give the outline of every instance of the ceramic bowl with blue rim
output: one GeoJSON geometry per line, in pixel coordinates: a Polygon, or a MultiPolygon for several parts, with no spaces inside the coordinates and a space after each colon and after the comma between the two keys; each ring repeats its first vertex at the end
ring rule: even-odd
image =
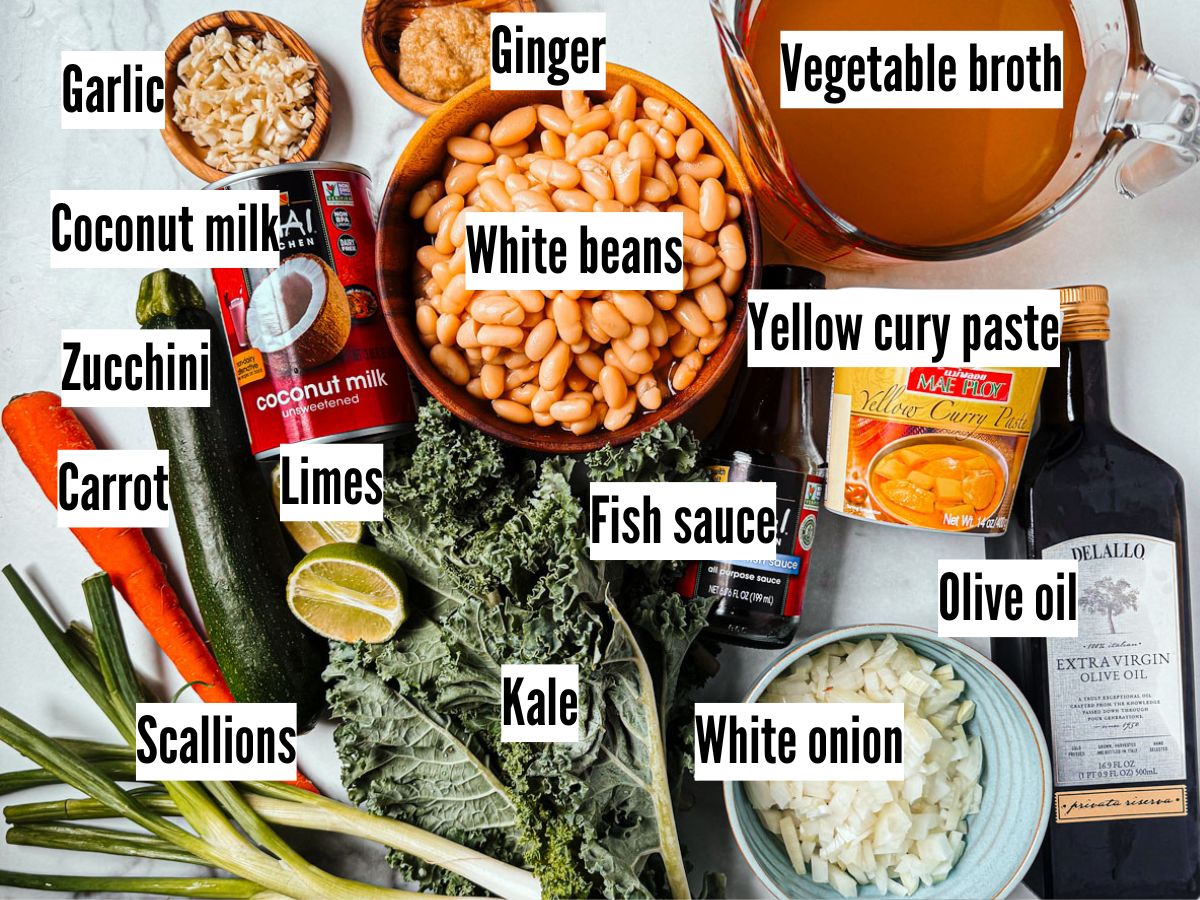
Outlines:
{"type": "MultiPolygon", "coordinates": [[[[968,734],[979,735],[983,749],[982,798],[980,811],[967,819],[966,850],[946,879],[932,886],[921,885],[912,897],[974,900],[1004,897],[1017,886],[1033,862],[1050,820],[1053,792],[1050,760],[1043,733],[1028,703],[1014,683],[986,657],[964,643],[940,637],[931,630],[905,625],[866,625],[832,629],[797,643],[776,659],[754,683],[743,702],[756,702],[768,685],[801,658],[831,643],[885,638],[889,633],[919,654],[940,664],[950,664],[965,686],[963,698],[975,701],[974,717],[967,726],[968,734]]],[[[756,875],[776,897],[786,900],[838,898],[839,894],[829,884],[819,884],[793,870],[781,839],[767,830],[752,807],[742,782],[724,783],[726,809],[738,846],[756,875]]],[[[859,887],[859,897],[880,896],[873,884],[859,887]]]]}

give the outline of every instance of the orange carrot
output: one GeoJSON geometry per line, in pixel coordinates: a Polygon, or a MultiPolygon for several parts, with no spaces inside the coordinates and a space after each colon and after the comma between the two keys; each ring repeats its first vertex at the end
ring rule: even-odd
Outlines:
{"type": "MultiPolygon", "coordinates": [[[[134,528],[71,528],[97,565],[106,573],[186,682],[194,682],[199,697],[210,702],[230,702],[234,700],[214,657],[180,603],[159,560],[153,554],[142,530],[134,528]]],[[[10,400],[2,415],[3,426],[23,460],[50,501],[57,506],[57,458],[59,450],[91,450],[97,448],[85,428],[72,411],[63,407],[57,395],[44,391],[21,395],[10,400]]]]}
{"type": "MultiPolygon", "coordinates": [[[[71,528],[73,532],[95,563],[104,571],[183,678],[193,685],[198,695],[207,702],[234,702],[233,696],[209,648],[181,604],[159,560],[154,555],[140,528],[71,528]]],[[[40,391],[14,397],[3,410],[2,424],[20,456],[51,503],[57,507],[57,459],[59,450],[96,450],[94,442],[74,413],[61,405],[60,397],[50,392],[40,391]]],[[[316,791],[309,780],[298,772],[297,785],[316,791]]]]}

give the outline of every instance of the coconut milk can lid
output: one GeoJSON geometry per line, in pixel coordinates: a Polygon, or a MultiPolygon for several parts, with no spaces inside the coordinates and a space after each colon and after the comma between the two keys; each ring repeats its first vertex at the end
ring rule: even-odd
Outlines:
{"type": "Polygon", "coordinates": [[[1107,288],[1099,285],[1084,285],[1059,288],[1062,317],[1062,327],[1061,338],[1065,341],[1107,341],[1110,336],[1108,324],[1109,309],[1107,288]]]}

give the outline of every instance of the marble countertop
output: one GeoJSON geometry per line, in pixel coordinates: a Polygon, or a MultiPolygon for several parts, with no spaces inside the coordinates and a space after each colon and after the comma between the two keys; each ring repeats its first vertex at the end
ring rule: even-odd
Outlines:
{"type": "MultiPolygon", "coordinates": [[[[57,93],[60,50],[161,49],[186,24],[213,9],[205,0],[8,0],[0,5],[0,187],[6,208],[0,229],[0,398],[56,384],[60,328],[127,328],[139,272],[50,270],[47,226],[51,188],[197,188],[200,183],[176,163],[156,132],[60,130],[57,93]]],[[[1200,450],[1194,439],[1200,419],[1200,371],[1196,364],[1196,335],[1200,333],[1200,172],[1134,202],[1118,198],[1108,174],[1058,225],[1019,247],[975,261],[833,275],[830,283],[939,287],[1034,287],[1100,282],[1112,291],[1111,391],[1114,420],[1128,433],[1178,468],[1191,489],[1188,514],[1200,524],[1200,450]]],[[[820,523],[803,624],[805,634],[842,624],[897,621],[934,626],[937,559],[983,557],[982,539],[931,536],[851,522],[826,513],[820,523]]],[[[344,0],[255,0],[253,7],[279,18],[301,33],[323,60],[331,83],[334,122],[322,157],[358,163],[370,169],[378,189],[421,118],[394,103],[375,83],[362,56],[359,27],[361,4],[344,0]]],[[[645,70],[684,92],[730,133],[732,118],[706,0],[581,0],[541,4],[554,10],[607,10],[609,59],[645,70]]],[[[22,567],[65,619],[84,612],[78,584],[94,567],[77,543],[57,528],[50,508],[35,490],[8,440],[0,435],[0,472],[9,486],[0,509],[2,560],[22,567]]],[[[7,593],[0,602],[0,704],[63,735],[105,737],[107,726],[71,681],[24,613],[7,593]]],[[[767,896],[733,847],[716,787],[702,785],[680,823],[694,858],[728,872],[732,897],[767,896]]],[[[1200,6],[1190,0],[1154,0],[1143,4],[1145,42],[1156,62],[1197,77],[1200,6]]],[[[164,873],[185,867],[0,845],[0,869],[79,873],[164,873]]],[[[337,871],[385,884],[391,877],[376,847],[324,839],[307,846],[312,857],[337,871]]],[[[129,448],[154,446],[144,410],[87,410],[82,417],[101,443],[129,448]]],[[[749,650],[724,653],[722,673],[706,692],[709,699],[735,700],[771,656],[749,650]]],[[[324,789],[337,790],[337,764],[326,724],[302,740],[301,756],[324,789]]],[[[178,682],[129,615],[136,662],[169,684],[178,682]]],[[[169,530],[153,537],[157,551],[176,574],[184,570],[176,535],[169,530]]],[[[12,751],[0,746],[0,771],[27,767],[12,751]]],[[[1200,563],[1200,542],[1191,541],[1192,570],[1200,563]]],[[[208,289],[208,272],[190,272],[208,289]]]]}

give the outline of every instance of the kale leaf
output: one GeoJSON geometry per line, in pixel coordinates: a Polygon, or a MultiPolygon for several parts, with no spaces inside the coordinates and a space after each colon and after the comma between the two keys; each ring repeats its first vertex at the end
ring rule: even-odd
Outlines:
{"type": "MultiPolygon", "coordinates": [[[[669,564],[596,565],[589,560],[583,506],[570,487],[581,463],[566,457],[528,458],[455,421],[442,406],[429,402],[420,409],[417,444],[410,454],[390,452],[384,520],[370,528],[377,545],[402,563],[411,577],[414,614],[391,641],[378,645],[335,645],[327,677],[331,706],[341,721],[335,736],[346,786],[355,801],[534,871],[547,897],[687,895],[685,868],[675,825],[672,793],[687,762],[687,694],[705,672],[688,655],[706,619],[711,599],[683,599],[671,589],[679,567],[669,564]],[[575,663],[580,671],[580,742],[521,744],[499,742],[499,667],[506,663],[575,663]]],[[[596,450],[585,462],[592,480],[699,480],[698,447],[690,432],[662,424],[624,448],[596,450]]],[[[392,861],[428,890],[478,893],[462,879],[396,854],[392,861]]]]}

